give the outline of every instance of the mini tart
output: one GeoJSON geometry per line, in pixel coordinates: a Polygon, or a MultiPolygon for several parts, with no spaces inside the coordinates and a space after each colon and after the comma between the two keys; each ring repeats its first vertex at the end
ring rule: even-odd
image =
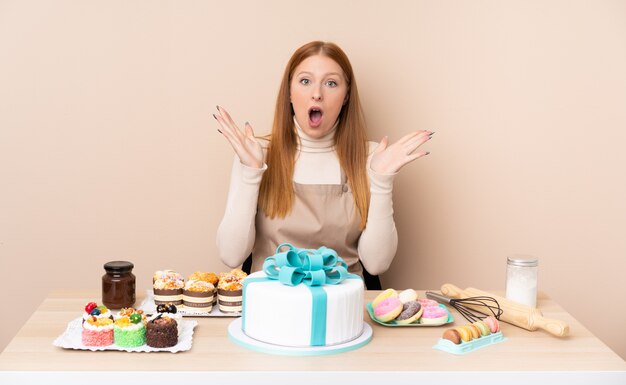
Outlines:
{"type": "Polygon", "coordinates": [[[447,322],[449,314],[445,309],[437,305],[438,306],[423,306],[424,311],[420,320],[420,324],[433,325],[441,325],[447,322]]]}
{"type": "Polygon", "coordinates": [[[396,290],[392,289],[387,289],[381,293],[373,300],[371,304],[373,309],[382,301],[388,298],[398,298],[399,296],[396,290]]]}
{"type": "Polygon", "coordinates": [[[411,301],[417,301],[417,292],[413,289],[406,289],[398,294],[399,298],[403,304],[411,301]]]}
{"type": "Polygon", "coordinates": [[[407,301],[409,302],[403,303],[403,307],[402,311],[395,320],[396,324],[404,325],[406,324],[410,324],[417,321],[421,316],[423,312],[423,309],[420,304],[416,301],[407,301]]]}

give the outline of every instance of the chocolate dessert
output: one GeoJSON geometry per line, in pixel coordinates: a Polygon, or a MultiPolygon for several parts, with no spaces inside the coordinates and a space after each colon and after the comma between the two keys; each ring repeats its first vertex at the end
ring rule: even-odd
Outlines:
{"type": "Polygon", "coordinates": [[[177,322],[166,315],[160,314],[158,316],[147,323],[146,336],[146,342],[148,346],[159,348],[163,348],[175,346],[178,342],[178,335],[177,322]]]}

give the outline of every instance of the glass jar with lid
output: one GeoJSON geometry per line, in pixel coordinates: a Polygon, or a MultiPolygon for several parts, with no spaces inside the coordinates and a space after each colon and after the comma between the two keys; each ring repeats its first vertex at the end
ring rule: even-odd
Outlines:
{"type": "Polygon", "coordinates": [[[507,257],[506,299],[516,302],[532,307],[536,307],[538,274],[538,259],[534,257],[526,255],[515,255],[507,257]]]}
{"type": "Polygon", "coordinates": [[[135,287],[136,289],[136,282],[135,275],[131,272],[134,267],[133,263],[126,261],[112,261],[104,264],[104,268],[106,272],[102,277],[102,303],[109,308],[118,309],[126,307],[132,307],[136,300],[135,287]]]}

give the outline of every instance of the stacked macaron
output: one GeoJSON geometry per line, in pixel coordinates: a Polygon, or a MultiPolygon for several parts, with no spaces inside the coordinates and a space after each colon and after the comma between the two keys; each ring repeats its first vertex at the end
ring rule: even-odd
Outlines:
{"type": "Polygon", "coordinates": [[[387,289],[377,296],[371,304],[374,313],[374,317],[380,322],[404,325],[416,323],[432,325],[440,325],[446,323],[448,318],[448,311],[436,302],[428,299],[418,299],[417,292],[410,288],[399,293],[393,289],[387,289]]]}
{"type": "Polygon", "coordinates": [[[443,339],[448,340],[457,345],[464,343],[499,332],[500,328],[498,320],[494,316],[489,316],[484,319],[461,326],[445,330],[442,337],[443,339]]]}

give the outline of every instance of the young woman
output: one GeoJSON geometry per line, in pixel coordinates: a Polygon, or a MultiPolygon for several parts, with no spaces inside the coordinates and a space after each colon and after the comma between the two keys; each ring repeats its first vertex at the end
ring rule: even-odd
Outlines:
{"type": "Polygon", "coordinates": [[[242,132],[226,110],[218,106],[214,116],[219,123],[218,131],[226,138],[236,153],[232,169],[230,186],[225,213],[217,234],[217,244],[221,260],[231,268],[240,265],[251,254],[253,272],[261,269],[264,259],[274,254],[278,245],[286,242],[300,248],[317,248],[323,245],[333,249],[347,262],[350,272],[362,275],[362,265],[370,274],[377,275],[389,269],[397,248],[397,234],[393,218],[392,197],[393,178],[403,166],[427,154],[416,150],[434,134],[428,131],[414,131],[390,146],[386,136],[378,143],[368,142],[356,82],[351,65],[345,53],[334,43],[313,41],[297,49],[287,64],[278,93],[272,133],[264,139],[256,138],[252,128],[247,122],[242,132]]]}

